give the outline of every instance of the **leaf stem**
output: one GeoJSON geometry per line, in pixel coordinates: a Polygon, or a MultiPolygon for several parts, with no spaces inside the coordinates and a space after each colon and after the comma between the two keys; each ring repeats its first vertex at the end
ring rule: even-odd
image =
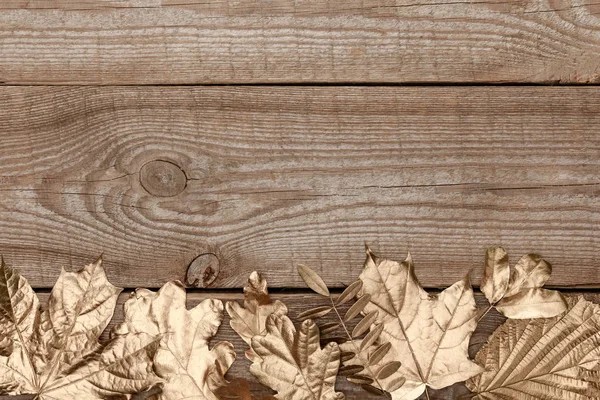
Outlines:
{"type": "Polygon", "coordinates": [[[482,315],[478,318],[477,323],[479,323],[487,314],[494,306],[495,305],[491,304],[490,305],[482,315]]]}
{"type": "Polygon", "coordinates": [[[341,323],[341,324],[349,339],[356,351],[356,355],[364,365],[377,384],[378,388],[385,391],[376,376],[371,369],[368,360],[364,360],[361,356],[361,352],[359,348],[356,344],[350,333],[347,328],[344,321],[339,312],[331,295],[329,297],[332,304],[333,309],[341,323]]]}
{"type": "Polygon", "coordinates": [[[425,392],[427,400],[430,400],[430,396],[429,395],[427,386],[425,386],[425,392]]]}

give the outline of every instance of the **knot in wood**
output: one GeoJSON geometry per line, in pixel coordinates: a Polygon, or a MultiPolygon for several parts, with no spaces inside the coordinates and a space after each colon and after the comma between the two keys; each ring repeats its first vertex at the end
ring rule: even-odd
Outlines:
{"type": "Polygon", "coordinates": [[[187,182],[187,178],[185,172],[177,165],[171,162],[162,160],[154,160],[143,165],[140,171],[140,182],[143,188],[149,193],[158,197],[173,197],[180,193],[186,188],[187,182]]]}
{"type": "Polygon", "coordinates": [[[189,266],[187,271],[186,282],[188,286],[191,286],[204,288],[209,286],[216,278],[219,273],[220,268],[219,265],[219,261],[216,255],[212,253],[204,253],[195,258],[189,266]]]}

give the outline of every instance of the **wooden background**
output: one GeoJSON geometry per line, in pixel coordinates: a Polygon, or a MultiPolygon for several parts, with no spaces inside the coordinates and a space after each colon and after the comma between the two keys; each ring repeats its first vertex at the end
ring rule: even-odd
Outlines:
{"type": "MultiPolygon", "coordinates": [[[[549,285],[598,299],[600,286],[600,45],[600,5],[584,1],[488,0],[473,2],[405,0],[211,0],[199,2],[175,0],[3,0],[0,5],[0,250],[8,264],[19,268],[44,298],[63,267],[77,268],[103,253],[109,279],[119,286],[156,288],[174,278],[190,284],[190,306],[206,296],[241,300],[241,288],[252,270],[262,271],[278,297],[290,305],[292,316],[321,301],[307,291],[295,272],[297,262],[315,267],[331,287],[340,288],[356,279],[362,267],[365,241],[381,256],[402,260],[411,251],[422,285],[432,289],[447,287],[470,271],[475,286],[480,282],[485,247],[503,245],[513,262],[527,252],[539,252],[555,267],[549,285]]],[[[239,354],[229,377],[248,377],[245,347],[225,322],[216,340],[232,340],[239,354]]],[[[503,319],[492,312],[483,320],[471,343],[473,353],[503,319]]],[[[337,383],[349,400],[376,399],[340,378],[337,383]]],[[[460,384],[432,396],[448,400],[467,390],[460,384]]],[[[252,385],[260,394],[269,392],[256,383],[252,385]]]]}

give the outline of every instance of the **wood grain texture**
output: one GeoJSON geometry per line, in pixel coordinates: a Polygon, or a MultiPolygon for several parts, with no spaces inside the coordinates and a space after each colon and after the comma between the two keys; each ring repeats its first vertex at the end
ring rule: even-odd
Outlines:
{"type": "MultiPolygon", "coordinates": [[[[229,318],[225,312],[225,318],[216,337],[211,342],[212,346],[219,341],[228,341],[234,344],[238,357],[227,374],[226,378],[242,377],[250,380],[253,391],[262,395],[270,394],[269,389],[261,385],[253,378],[248,369],[251,363],[245,359],[244,352],[248,347],[232,329],[229,325],[229,318]]],[[[279,293],[271,296],[275,299],[279,299],[287,304],[289,311],[289,315],[295,322],[299,313],[313,307],[326,304],[327,300],[315,294],[298,293],[290,294],[279,293]]],[[[482,319],[472,337],[469,347],[470,356],[474,357],[477,352],[486,341],[489,336],[505,319],[501,314],[493,310],[482,319]]],[[[338,377],[337,388],[346,394],[346,400],[374,400],[387,398],[371,395],[357,386],[348,382],[342,377],[338,377]]],[[[209,293],[188,293],[188,308],[192,307],[208,297],[220,299],[224,301],[243,301],[243,295],[235,293],[213,292],[209,293]]],[[[470,393],[463,383],[438,391],[429,390],[431,399],[444,400],[454,399],[461,394],[470,393]]],[[[123,305],[130,294],[122,294],[119,299],[114,317],[102,338],[104,340],[108,340],[108,332],[117,324],[123,320],[123,305]]],[[[600,293],[573,293],[569,295],[584,295],[589,301],[600,302],[600,293]]],[[[475,297],[478,307],[483,309],[487,308],[488,304],[483,294],[477,293],[475,297]]],[[[318,320],[319,325],[334,321],[333,313],[318,320]]],[[[26,398],[0,396],[0,400],[26,400],[26,398]]],[[[44,293],[39,295],[41,302],[45,304],[48,294],[44,293]]],[[[351,303],[343,306],[342,311],[351,305],[351,303]]],[[[334,333],[328,336],[338,336],[342,333],[334,333]]],[[[358,317],[353,323],[359,320],[358,317]]],[[[423,395],[422,400],[426,399],[423,395]]]]}
{"type": "Polygon", "coordinates": [[[473,282],[478,285],[486,246],[505,246],[513,263],[528,252],[540,252],[555,268],[549,286],[574,287],[600,287],[600,197],[600,87],[453,87],[449,88],[303,87],[102,87],[4,87],[0,89],[0,238],[0,250],[9,265],[21,268],[35,287],[52,287],[62,266],[80,267],[103,253],[110,279],[121,287],[157,287],[172,279],[186,280],[188,264],[201,255],[214,255],[219,261],[201,264],[187,279],[215,287],[241,287],[252,270],[268,272],[272,287],[305,287],[294,268],[299,262],[316,268],[332,288],[353,282],[363,266],[365,240],[379,255],[400,260],[411,250],[421,282],[428,287],[447,287],[473,269],[473,282]],[[155,169],[153,183],[174,191],[169,198],[148,193],[140,182],[141,167],[158,160],[178,165],[178,169],[155,169]],[[186,175],[185,189],[172,184],[180,179],[180,170],[186,175]]]}
{"type": "Polygon", "coordinates": [[[539,82],[580,83],[599,82],[600,48],[600,6],[588,0],[501,0],[465,1],[443,0],[434,2],[423,0],[238,0],[181,1],[177,0],[73,0],[3,0],[0,5],[0,82],[11,84],[152,84],[307,82],[539,82]]]}

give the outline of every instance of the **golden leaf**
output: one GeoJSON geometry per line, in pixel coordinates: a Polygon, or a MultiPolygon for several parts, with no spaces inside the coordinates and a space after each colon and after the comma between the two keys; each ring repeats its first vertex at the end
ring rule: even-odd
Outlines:
{"type": "Polygon", "coordinates": [[[343,393],[335,392],[335,382],[339,366],[340,352],[338,345],[334,343],[329,343],[321,350],[319,329],[312,320],[305,320],[297,333],[292,321],[286,316],[269,315],[266,325],[267,334],[263,336],[254,336],[252,340],[252,348],[256,355],[250,368],[250,372],[263,384],[277,391],[276,398],[282,400],[340,400],[345,398],[343,393]]]}
{"type": "Polygon", "coordinates": [[[0,338],[4,355],[0,357],[0,392],[11,394],[35,394],[37,399],[43,400],[68,399],[104,399],[110,396],[120,395],[122,399],[148,389],[160,381],[152,371],[152,359],[158,347],[158,340],[147,334],[119,336],[104,346],[98,342],[98,338],[112,317],[117,298],[121,290],[108,282],[100,259],[77,272],[68,272],[63,269],[50,295],[46,309],[39,313],[37,298],[26,280],[2,262],[0,268],[0,325],[2,329],[0,338]]]}
{"type": "Polygon", "coordinates": [[[496,330],[476,356],[476,360],[486,366],[484,373],[467,381],[467,387],[476,394],[467,396],[482,400],[520,399],[527,400],[580,400],[600,398],[600,306],[587,301],[581,297],[567,299],[568,311],[562,315],[547,319],[508,320],[496,330]]]}
{"type": "MultiPolygon", "coordinates": [[[[226,303],[226,309],[231,319],[229,324],[247,344],[251,345],[252,336],[266,334],[266,328],[265,328],[267,317],[272,314],[279,316],[286,315],[288,310],[285,304],[278,300],[272,301],[268,293],[267,282],[260,274],[255,271],[249,276],[248,283],[244,288],[245,299],[243,308],[236,301],[230,301],[226,303]]],[[[252,356],[251,349],[245,353],[250,360],[252,356]]]]}
{"type": "MultiPolygon", "coordinates": [[[[382,372],[376,372],[377,386],[391,393],[393,399],[417,399],[429,387],[440,389],[469,378],[481,372],[482,368],[469,359],[467,350],[470,337],[476,326],[477,311],[468,276],[443,291],[437,296],[430,296],[420,285],[415,275],[411,255],[402,263],[378,258],[367,247],[367,257],[363,271],[359,277],[363,282],[362,295],[370,295],[370,301],[363,310],[365,314],[378,311],[375,325],[384,325],[377,342],[392,345],[383,349],[376,345],[360,347],[360,354],[347,363],[356,364],[366,356],[371,359],[368,364],[369,369],[382,372]],[[397,372],[389,373],[393,368],[387,367],[393,362],[402,362],[397,372]]],[[[342,351],[355,351],[349,344],[343,344],[342,351]]]]}
{"type": "Polygon", "coordinates": [[[276,400],[275,396],[264,396],[259,398],[255,396],[251,393],[249,382],[245,379],[241,378],[234,378],[224,386],[217,389],[216,394],[219,400],[276,400]]]}
{"type": "Polygon", "coordinates": [[[503,248],[488,248],[486,254],[486,262],[481,285],[481,289],[491,305],[507,317],[515,319],[542,318],[553,317],[565,311],[567,306],[565,299],[559,291],[543,289],[542,287],[549,278],[552,270],[550,265],[537,254],[529,254],[524,256],[518,261],[511,274],[509,269],[508,256],[503,248]]]}
{"type": "Polygon", "coordinates": [[[186,291],[179,281],[166,283],[157,293],[144,289],[137,289],[125,305],[124,322],[114,330],[116,334],[141,333],[163,336],[154,360],[154,370],[158,376],[165,380],[161,394],[156,397],[162,400],[180,400],[184,399],[205,400],[216,400],[215,390],[227,383],[223,376],[236,358],[232,343],[220,341],[210,350],[207,343],[217,332],[223,318],[223,305],[220,300],[206,299],[191,310],[186,309],[186,291]]]}

